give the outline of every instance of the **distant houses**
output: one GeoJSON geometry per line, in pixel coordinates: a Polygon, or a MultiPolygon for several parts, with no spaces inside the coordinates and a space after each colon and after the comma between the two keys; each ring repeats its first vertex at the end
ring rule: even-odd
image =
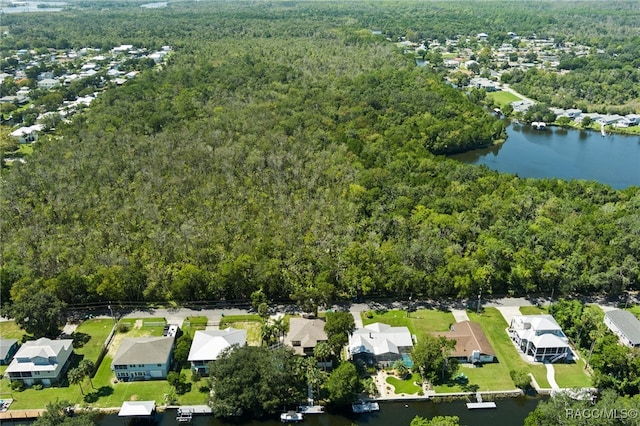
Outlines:
{"type": "Polygon", "coordinates": [[[53,340],[46,338],[41,338],[36,340],[25,342],[18,350],[15,354],[13,359],[5,371],[4,375],[12,381],[22,381],[25,386],[31,386],[35,384],[41,384],[46,387],[53,385],[58,385],[62,380],[64,373],[67,371],[73,350],[73,342],[71,339],[53,340]]]}
{"type": "Polygon", "coordinates": [[[521,316],[515,316],[512,320],[508,330],[509,335],[521,352],[530,357],[535,361],[544,362],[555,362],[569,358],[572,353],[566,336],[559,325],[551,315],[523,315],[521,316]]]}
{"type": "Polygon", "coordinates": [[[621,343],[629,347],[640,347],[640,320],[630,312],[618,309],[605,312],[604,321],[605,325],[615,334],[617,335],[621,343]]]}

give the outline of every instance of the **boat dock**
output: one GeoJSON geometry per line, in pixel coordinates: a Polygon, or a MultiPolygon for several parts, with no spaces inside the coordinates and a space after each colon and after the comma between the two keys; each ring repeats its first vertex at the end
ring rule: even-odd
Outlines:
{"type": "Polygon", "coordinates": [[[193,415],[212,415],[212,408],[206,405],[195,405],[193,406],[181,406],[177,408],[177,413],[176,420],[180,423],[186,423],[191,422],[193,415]]]}
{"type": "Polygon", "coordinates": [[[324,414],[324,406],[314,405],[307,405],[303,406],[298,406],[298,411],[304,414],[324,414]]]}
{"type": "Polygon", "coordinates": [[[491,401],[489,402],[483,402],[481,394],[478,392],[476,395],[477,402],[473,403],[472,402],[466,403],[467,409],[484,409],[497,408],[496,403],[491,401]]]}

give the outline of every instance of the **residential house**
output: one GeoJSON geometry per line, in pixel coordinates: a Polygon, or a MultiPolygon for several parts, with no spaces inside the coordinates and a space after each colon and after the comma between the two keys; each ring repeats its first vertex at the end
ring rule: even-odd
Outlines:
{"type": "Polygon", "coordinates": [[[57,340],[53,340],[46,338],[41,338],[36,340],[27,342],[22,345],[15,354],[13,360],[5,371],[5,376],[12,381],[20,380],[27,386],[39,383],[46,387],[58,384],[66,371],[73,351],[72,339],[57,340]]]}
{"type": "Polygon", "coordinates": [[[446,332],[433,333],[434,335],[446,337],[448,339],[452,339],[456,341],[455,347],[449,357],[454,358],[464,363],[482,364],[496,361],[496,354],[479,324],[474,322],[467,321],[463,321],[452,325],[450,331],[446,332]]]}
{"type": "Polygon", "coordinates": [[[113,360],[111,366],[111,370],[114,371],[118,380],[127,381],[157,379],[162,379],[166,377],[170,367],[174,343],[174,337],[171,336],[167,337],[149,337],[127,338],[123,339],[113,360]]]}
{"type": "Polygon", "coordinates": [[[4,339],[0,338],[0,365],[5,365],[9,364],[15,353],[19,347],[17,339],[4,339]]]}
{"type": "Polygon", "coordinates": [[[38,138],[38,133],[44,129],[44,126],[40,124],[36,124],[34,125],[25,127],[21,127],[11,132],[10,135],[12,137],[18,139],[18,143],[23,144],[36,142],[38,138]]]}
{"type": "Polygon", "coordinates": [[[605,312],[604,321],[605,325],[615,334],[617,335],[621,343],[630,347],[640,347],[640,322],[637,317],[630,312],[617,309],[605,312]]]}
{"type": "Polygon", "coordinates": [[[43,89],[50,89],[55,88],[61,86],[61,84],[59,80],[51,78],[47,78],[41,80],[37,82],[37,87],[43,89]]]}
{"type": "Polygon", "coordinates": [[[235,345],[240,346],[246,345],[247,331],[242,329],[229,328],[222,330],[212,330],[196,331],[193,340],[187,360],[191,363],[191,371],[203,376],[208,374],[208,363],[217,360],[221,353],[228,348],[235,345]]]}
{"type": "Polygon", "coordinates": [[[326,332],[324,331],[325,321],[320,319],[290,318],[289,331],[284,339],[284,343],[289,346],[293,347],[295,353],[299,355],[308,356],[312,356],[315,346],[320,342],[326,342],[328,339],[326,332]]]}
{"type": "Polygon", "coordinates": [[[520,351],[529,356],[535,361],[546,362],[544,361],[554,362],[568,358],[572,353],[568,343],[568,339],[563,332],[561,328],[551,315],[525,315],[521,316],[515,316],[512,320],[508,330],[509,335],[520,351]]]}
{"type": "Polygon", "coordinates": [[[379,323],[375,323],[356,330],[349,338],[349,342],[348,347],[350,356],[354,359],[362,359],[369,364],[378,364],[382,366],[391,366],[396,360],[403,360],[411,367],[411,362],[409,354],[413,347],[413,339],[407,327],[392,327],[386,324],[379,323]]]}

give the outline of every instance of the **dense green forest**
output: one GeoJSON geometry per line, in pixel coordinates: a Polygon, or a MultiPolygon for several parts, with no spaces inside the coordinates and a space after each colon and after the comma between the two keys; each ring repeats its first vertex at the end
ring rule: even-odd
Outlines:
{"type": "MultiPolygon", "coordinates": [[[[502,294],[601,292],[616,294],[637,286],[640,279],[640,191],[634,187],[620,192],[594,182],[524,179],[450,161],[441,155],[486,145],[504,137],[504,123],[443,82],[442,76],[418,66],[382,36],[374,36],[370,29],[382,29],[388,36],[410,31],[435,31],[444,37],[448,22],[457,24],[446,31],[499,29],[499,22],[538,32],[556,27],[537,2],[507,20],[507,7],[485,2],[482,10],[464,4],[412,3],[407,4],[262,2],[246,3],[173,3],[169,8],[150,11],[117,7],[104,11],[88,10],[2,17],[9,35],[2,38],[2,50],[32,46],[109,48],[124,43],[154,48],[169,44],[176,50],[164,70],[147,70],[123,86],[102,93],[88,111],[41,143],[27,162],[3,171],[0,202],[2,303],[19,306],[38,294],[74,305],[95,301],[202,301],[246,299],[260,289],[270,300],[313,301],[320,304],[355,296],[430,297],[502,294]]],[[[579,2],[574,23],[590,22],[579,2]]],[[[625,17],[626,3],[610,8],[625,17]]]]}

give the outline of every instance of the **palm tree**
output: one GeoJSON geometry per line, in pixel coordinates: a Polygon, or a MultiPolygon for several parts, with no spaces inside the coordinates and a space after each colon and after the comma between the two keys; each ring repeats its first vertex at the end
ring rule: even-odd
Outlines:
{"type": "Polygon", "coordinates": [[[314,352],[314,357],[323,363],[323,369],[327,369],[325,365],[326,360],[330,358],[332,354],[332,350],[330,346],[327,342],[320,342],[314,347],[313,354],[314,352]]]}
{"type": "Polygon", "coordinates": [[[262,323],[261,328],[261,338],[264,343],[268,346],[270,345],[273,340],[274,336],[274,330],[272,326],[266,321],[262,323]]]}
{"type": "Polygon", "coordinates": [[[284,317],[280,317],[273,320],[273,326],[274,334],[276,334],[279,342],[282,338],[283,338],[286,332],[287,327],[284,321],[284,317]]]}
{"type": "Polygon", "coordinates": [[[407,366],[406,363],[402,360],[396,360],[393,365],[393,368],[398,376],[401,377],[405,377],[409,371],[407,366]]]}
{"type": "Polygon", "coordinates": [[[68,373],[68,379],[70,384],[78,384],[80,387],[81,393],[84,397],[85,396],[82,385],[82,381],[83,381],[85,376],[83,371],[78,367],[79,368],[74,368],[69,370],[68,373]]]}
{"type": "Polygon", "coordinates": [[[82,360],[79,364],[78,368],[84,375],[84,376],[88,377],[91,385],[92,389],[96,389],[95,388],[92,382],[91,377],[95,370],[95,364],[90,360],[82,360]]]}

